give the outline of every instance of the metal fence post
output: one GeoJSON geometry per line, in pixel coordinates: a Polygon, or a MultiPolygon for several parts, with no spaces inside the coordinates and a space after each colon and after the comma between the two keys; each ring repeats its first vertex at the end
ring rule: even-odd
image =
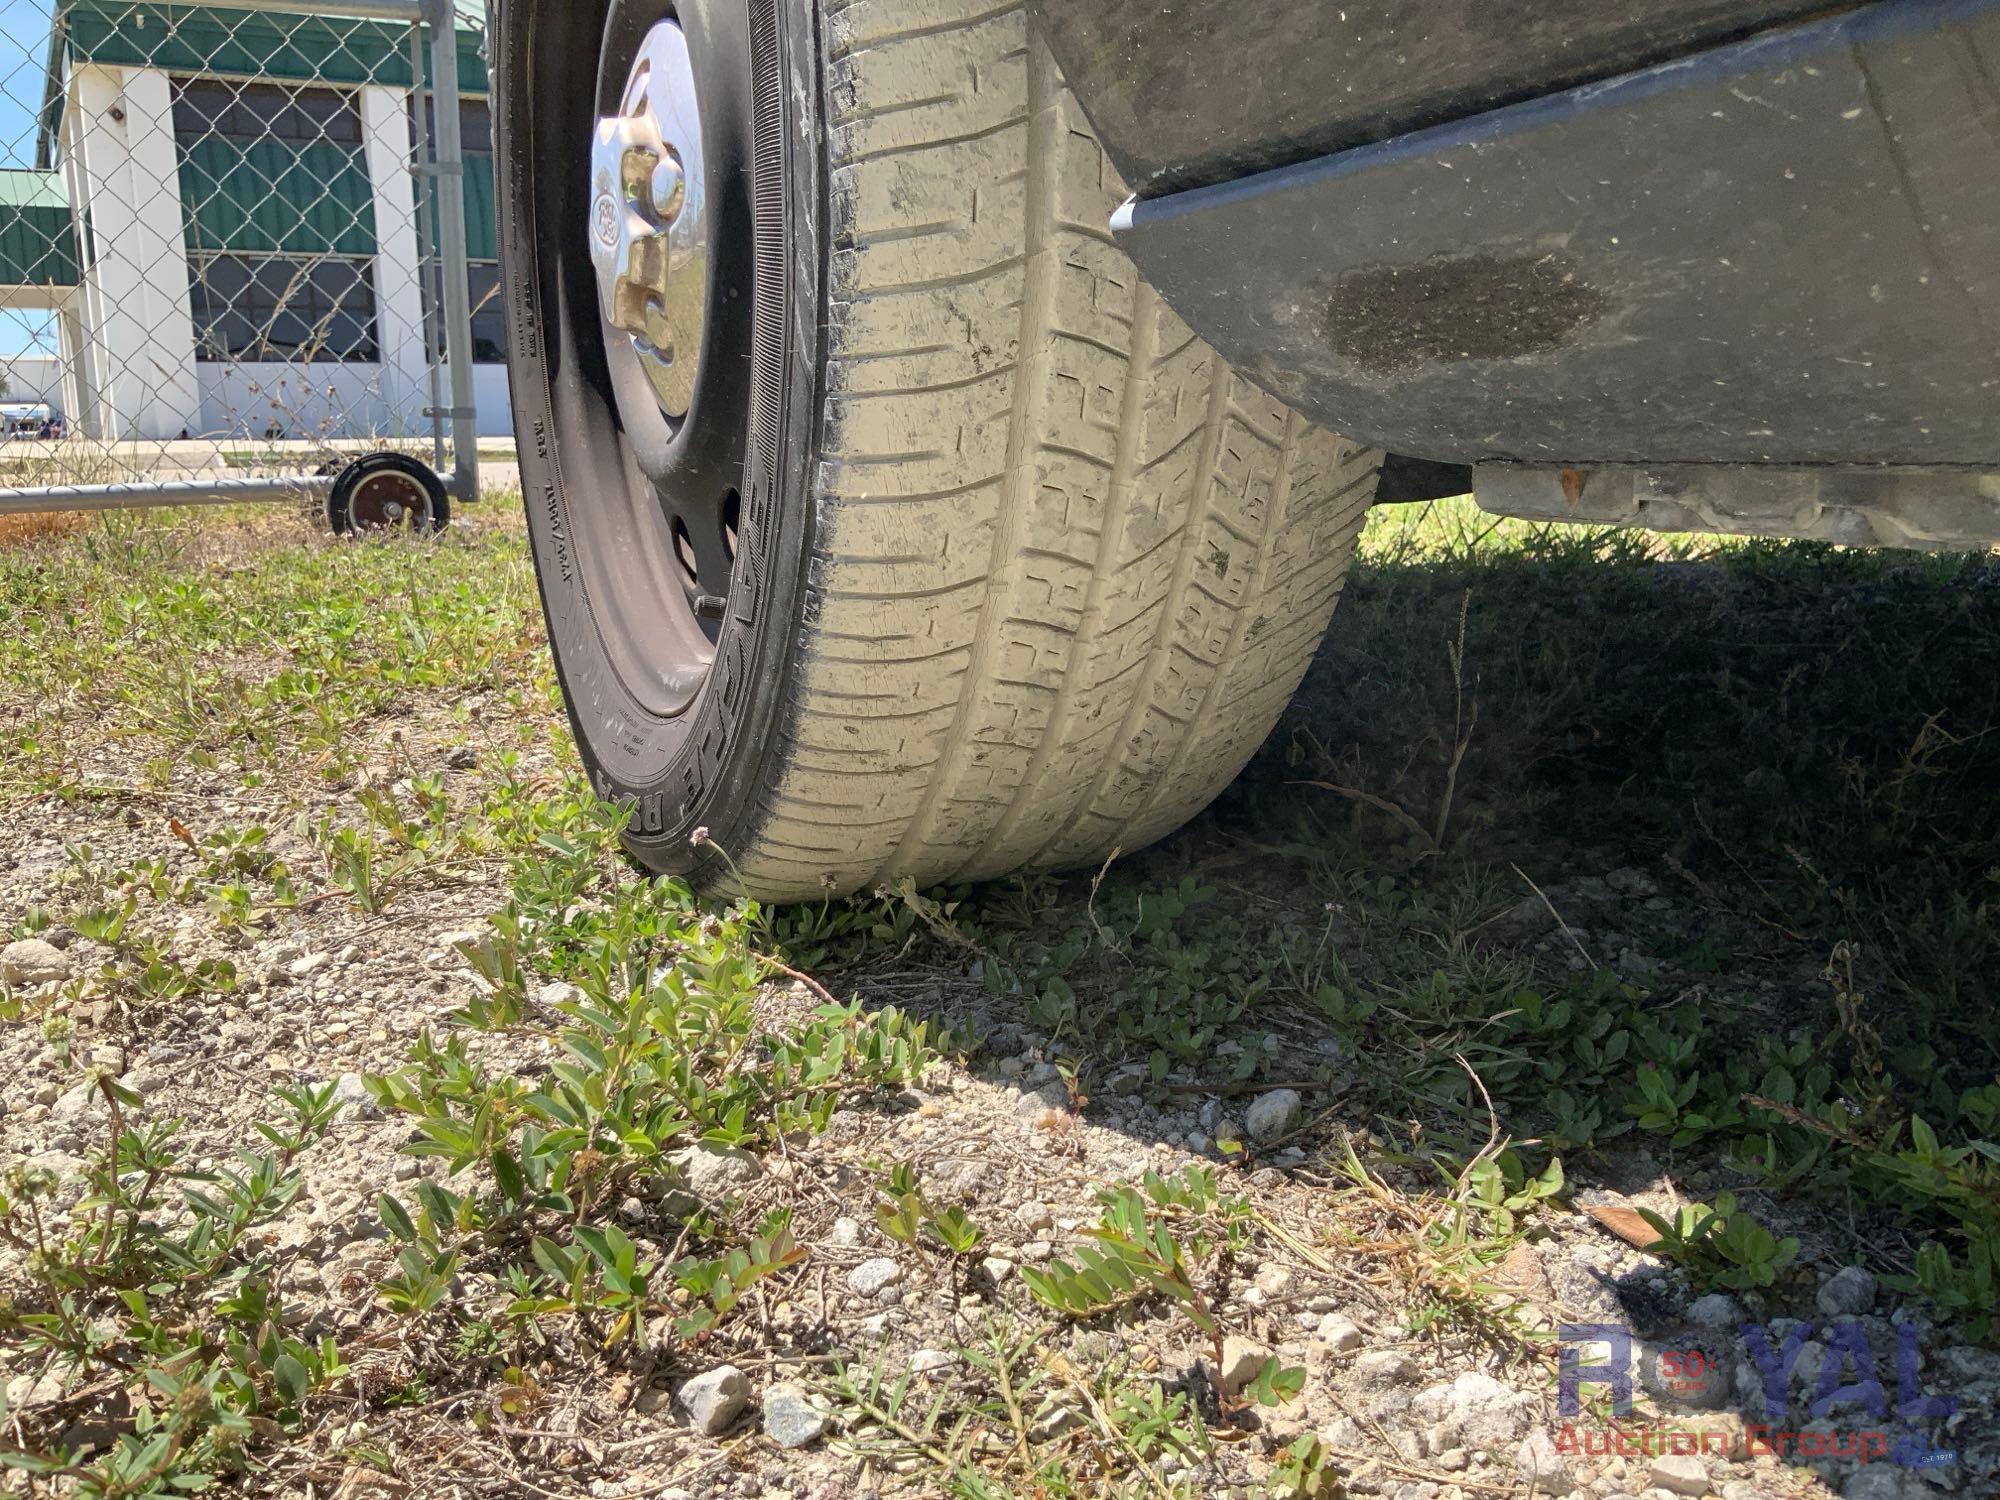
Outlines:
{"type": "Polygon", "coordinates": [[[438,272],[437,239],[433,226],[433,192],[437,179],[432,162],[430,121],[435,117],[435,99],[427,84],[423,21],[412,24],[409,37],[412,74],[413,195],[419,246],[418,272],[425,304],[431,311],[424,321],[423,338],[428,403],[425,411],[431,425],[433,468],[442,474],[445,470],[447,431],[441,372],[444,345],[438,272]]]}
{"type": "Polygon", "coordinates": [[[453,438],[453,492],[460,501],[473,502],[479,498],[477,422],[474,387],[463,146],[455,0],[424,0],[431,36],[433,113],[436,121],[437,228],[453,438]]]}

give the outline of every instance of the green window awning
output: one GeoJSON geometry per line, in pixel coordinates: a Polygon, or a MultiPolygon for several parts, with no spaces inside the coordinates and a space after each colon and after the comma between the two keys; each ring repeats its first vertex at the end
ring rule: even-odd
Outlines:
{"type": "Polygon", "coordinates": [[[52,172],[10,169],[0,170],[0,286],[74,287],[79,279],[73,219],[60,177],[52,172]]]}

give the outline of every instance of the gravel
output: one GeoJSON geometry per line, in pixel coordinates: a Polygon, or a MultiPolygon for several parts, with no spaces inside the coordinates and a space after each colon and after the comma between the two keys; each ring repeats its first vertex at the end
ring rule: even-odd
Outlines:
{"type": "MultiPolygon", "coordinates": [[[[1199,1068],[1176,1072],[1163,1099],[1143,1063],[1118,1069],[1081,1111],[1048,1071],[1053,1041],[1003,1009],[990,1064],[948,1065],[898,1101],[848,1100],[825,1135],[790,1140],[766,1159],[704,1144],[678,1152],[689,1196],[744,1200],[746,1219],[789,1205],[808,1265],[758,1290],[759,1315],[734,1321],[705,1358],[740,1360],[671,1383],[704,1361],[697,1347],[671,1346],[675,1364],[634,1371],[622,1406],[588,1372],[536,1377],[563,1406],[544,1415],[615,1455],[593,1469],[534,1468],[542,1450],[582,1453],[578,1444],[507,1445],[548,1492],[609,1497],[787,1495],[795,1500],[861,1493],[843,1444],[825,1442],[850,1416],[816,1406],[820,1351],[852,1351],[856,1367],[930,1376],[919,1401],[956,1397],[980,1378],[961,1361],[996,1315],[1047,1329],[1044,1350],[1093,1373],[1116,1361],[1175,1394],[1208,1348],[1171,1306],[1153,1299],[1080,1327],[1055,1318],[1029,1295],[1018,1268],[1068,1254],[1096,1219],[1096,1189],[1187,1164],[1187,1142],[1243,1140],[1268,1147],[1339,1096],[1314,1089],[1211,1095],[1199,1068]],[[879,1162],[912,1161],[938,1202],[961,1203],[990,1237],[973,1262],[958,1267],[933,1250],[891,1249],[871,1216],[879,1162]],[[747,1369],[765,1381],[752,1434],[747,1369]]],[[[65,1011],[75,1033],[62,1054],[33,1025],[0,1026],[1,1168],[24,1158],[64,1173],[69,1202],[104,1123],[80,1077],[83,1060],[124,1067],[155,1117],[187,1119],[186,1152],[226,1164],[274,1084],[332,1081],[343,1111],[328,1142],[303,1159],[305,1212],[273,1230],[292,1257],[287,1302],[354,1352],[356,1388],[389,1391],[417,1375],[393,1340],[375,1343],[378,1283],[395,1268],[374,1195],[437,1170],[400,1155],[409,1121],[380,1115],[361,1076],[390,1069],[475,986],[455,945],[483,938],[501,890],[469,879],[365,915],[336,900],[280,916],[261,934],[222,933],[204,911],[170,925],[179,960],[227,959],[242,977],[233,994],[191,997],[168,1012],[130,1015],[86,1002],[65,1011]]],[[[1288,1433],[1323,1430],[1349,1452],[1382,1453],[1376,1429],[1429,1479],[1378,1470],[1349,1486],[1356,1495],[1428,1500],[1485,1496],[1532,1477],[1543,1494],[1631,1495],[1826,1500],[1834,1491],[1808,1470],[1716,1463],[1697,1491],[1643,1458],[1617,1465],[1555,1452],[1551,1367],[1506,1355],[1448,1318],[1424,1338],[1407,1337],[1402,1289],[1356,1249],[1357,1280],[1263,1236],[1220,1288],[1228,1346],[1217,1384],[1239,1393],[1272,1355],[1307,1372],[1300,1401],[1260,1412],[1222,1471],[1192,1461],[1174,1482],[1190,1495],[1251,1494],[1288,1433]]],[[[1960,1400],[1960,1417],[1926,1439],[1961,1452],[1961,1465],[1938,1484],[1886,1463],[1831,1475],[1850,1500],[1912,1500],[2000,1491],[1980,1455],[2000,1432],[2000,1357],[1971,1347],[1942,1311],[1895,1297],[1850,1268],[1813,1285],[1693,1299],[1679,1271],[1614,1241],[1578,1215],[1536,1213],[1532,1254],[1549,1276],[1513,1294],[1524,1317],[1634,1324],[1673,1348],[1677,1326],[1720,1339],[1758,1412],[1762,1379],[1741,1352],[1739,1325],[1780,1315],[1922,1317],[1924,1389],[1960,1400]]],[[[179,877],[196,857],[115,803],[47,803],[14,818],[0,847],[24,861],[0,876],[5,921],[54,905],[64,843],[89,844],[116,864],[162,855],[179,877]]],[[[1310,1243],[1343,1209],[1325,1185],[1322,1141],[1307,1133],[1304,1157],[1266,1151],[1230,1185],[1310,1243]]],[[[0,948],[0,983],[45,985],[101,967],[108,949],[44,936],[0,948]]],[[[1645,900],[1642,883],[1614,870],[1579,923],[1608,954],[1636,945],[1616,913],[1645,900]]],[[[1096,1426],[1080,1397],[1039,1387],[1027,1414],[1041,1441],[1096,1426]]],[[[435,1435],[418,1414],[372,1408],[367,1438],[404,1457],[435,1435]]],[[[257,815],[178,788],[170,805],[196,831],[257,815]]],[[[674,1241],[663,1203],[630,1199],[620,1221],[663,1250],[674,1241]]],[[[526,1079],[547,1072],[548,1051],[510,1041],[485,1060],[526,1079]]],[[[1357,1125],[1357,1150],[1399,1190],[1420,1194],[1432,1184],[1387,1166],[1357,1125]]],[[[529,986],[545,1009],[577,1003],[576,986],[535,975],[529,986]]],[[[924,1492],[926,1478],[883,1470],[870,1478],[884,1498],[924,1492]]],[[[514,747],[500,740],[454,785],[477,786],[514,747]]],[[[956,1025],[980,1002],[948,987],[935,1000],[956,1025]]],[[[551,774],[539,723],[518,774],[551,774]]],[[[1523,929],[1550,930],[1548,908],[1530,896],[1516,914],[1523,929]]],[[[1322,1057],[1365,1068],[1301,1034],[1308,1078],[1322,1057]]],[[[912,993],[893,984],[854,981],[867,1004],[912,993]]],[[[335,1463],[327,1492],[374,1500],[335,1463]]],[[[1891,1335],[1872,1331],[1881,1379],[1894,1371],[1891,1335]]],[[[300,871],[315,857],[298,845],[278,849],[300,871]]],[[[1827,1355],[1817,1343],[1799,1361],[1813,1377],[1827,1355]]],[[[1578,891],[1550,889],[1566,916],[1577,910],[1578,891]]],[[[0,1378],[32,1375],[0,1350],[0,1378]]],[[[391,784],[394,766],[373,765],[370,784],[391,784]]],[[[1666,1177],[1654,1162],[1632,1191],[1666,1177]]]]}

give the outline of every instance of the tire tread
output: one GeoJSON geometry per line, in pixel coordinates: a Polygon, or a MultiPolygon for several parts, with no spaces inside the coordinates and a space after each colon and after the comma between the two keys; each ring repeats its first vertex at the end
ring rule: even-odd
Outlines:
{"type": "Polygon", "coordinates": [[[1236,375],[1143,283],[1103,226],[1125,191],[1022,12],[969,0],[859,0],[822,15],[829,108],[829,334],[808,632],[794,676],[789,725],[753,848],[733,852],[749,883],[766,895],[988,877],[1025,865],[1075,866],[1154,841],[1200,810],[1253,753],[1301,678],[1335,603],[1380,457],[1314,427],[1236,375]]]}

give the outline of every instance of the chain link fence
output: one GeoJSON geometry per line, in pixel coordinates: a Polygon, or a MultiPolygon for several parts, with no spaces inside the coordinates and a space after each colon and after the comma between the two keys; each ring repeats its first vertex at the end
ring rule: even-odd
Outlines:
{"type": "Polygon", "coordinates": [[[482,0],[193,0],[0,0],[7,24],[0,46],[0,328],[0,512],[326,496],[341,471],[366,454],[400,452],[442,474],[456,499],[476,498],[479,433],[508,434],[482,0]]]}

